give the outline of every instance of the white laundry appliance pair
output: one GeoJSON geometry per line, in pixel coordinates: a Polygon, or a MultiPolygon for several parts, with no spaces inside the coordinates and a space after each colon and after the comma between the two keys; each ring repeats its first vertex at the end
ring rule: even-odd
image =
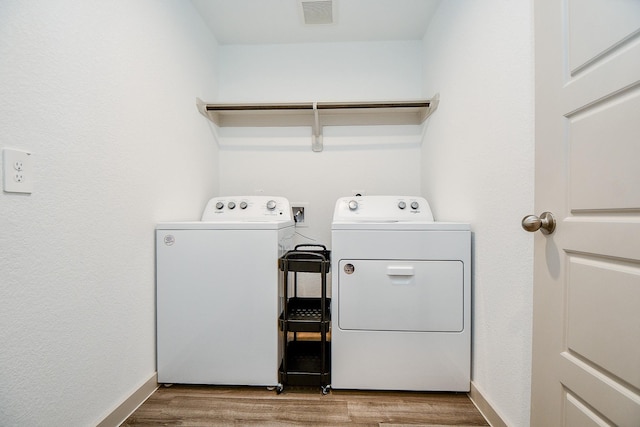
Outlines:
{"type": "Polygon", "coordinates": [[[332,389],[416,390],[421,391],[470,391],[471,298],[471,240],[469,224],[434,222],[430,206],[424,198],[391,196],[343,197],[336,202],[332,227],[332,332],[331,337],[332,389]]]}
{"type": "MultiPolygon", "coordinates": [[[[471,296],[471,245],[469,224],[434,222],[430,208],[425,198],[392,196],[343,197],[337,201],[332,224],[331,381],[331,388],[350,389],[468,391],[470,382],[471,296]]],[[[289,203],[284,197],[220,197],[209,200],[201,221],[158,224],[156,231],[157,283],[157,349],[158,383],[220,384],[277,386],[283,339],[276,323],[282,309],[278,259],[293,247],[294,227],[289,203]]]]}
{"type": "Polygon", "coordinates": [[[245,197],[218,197],[210,200],[205,209],[201,221],[164,223],[156,226],[157,310],[157,367],[159,383],[254,385],[276,386],[278,382],[278,370],[281,358],[281,339],[277,326],[280,308],[278,259],[293,245],[294,225],[288,200],[282,197],[249,196],[245,197]]]}

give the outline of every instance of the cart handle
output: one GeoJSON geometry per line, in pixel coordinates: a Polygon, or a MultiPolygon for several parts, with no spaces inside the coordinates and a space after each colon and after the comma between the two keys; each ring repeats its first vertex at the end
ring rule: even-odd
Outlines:
{"type": "MultiPolygon", "coordinates": [[[[315,252],[296,251],[298,252],[288,252],[280,258],[284,259],[289,260],[291,256],[299,256],[301,255],[306,256],[310,256],[313,258],[318,258],[322,261],[326,262],[328,261],[326,257],[322,254],[315,252]]],[[[297,261],[302,260],[306,260],[309,258],[299,258],[295,260],[297,261]]]]}
{"type": "Polygon", "coordinates": [[[324,250],[327,250],[326,246],[322,244],[299,244],[294,247],[294,250],[298,250],[298,248],[303,247],[320,247],[324,250]]]}

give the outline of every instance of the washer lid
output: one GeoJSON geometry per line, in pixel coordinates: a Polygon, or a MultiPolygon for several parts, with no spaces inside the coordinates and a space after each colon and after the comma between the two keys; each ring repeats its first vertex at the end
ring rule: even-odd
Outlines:
{"type": "Polygon", "coordinates": [[[407,196],[355,196],[351,197],[341,197],[336,203],[333,220],[335,222],[371,222],[386,223],[409,222],[432,222],[434,221],[431,209],[427,201],[423,197],[407,196]]]}

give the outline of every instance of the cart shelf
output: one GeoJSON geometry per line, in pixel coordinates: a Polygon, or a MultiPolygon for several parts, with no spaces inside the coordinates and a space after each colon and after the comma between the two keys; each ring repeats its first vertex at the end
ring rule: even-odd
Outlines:
{"type": "Polygon", "coordinates": [[[287,321],[287,329],[291,332],[314,332],[329,331],[330,323],[330,299],[326,297],[324,313],[324,317],[322,311],[322,298],[301,298],[295,297],[289,299],[287,303],[287,313],[283,312],[280,317],[280,327],[283,331],[287,321]]]}
{"type": "Polygon", "coordinates": [[[330,382],[330,342],[325,342],[323,359],[322,341],[292,341],[287,344],[287,350],[286,363],[281,364],[280,373],[281,381],[286,384],[297,386],[327,386],[330,382]],[[323,361],[325,365],[323,368],[323,361]]]}

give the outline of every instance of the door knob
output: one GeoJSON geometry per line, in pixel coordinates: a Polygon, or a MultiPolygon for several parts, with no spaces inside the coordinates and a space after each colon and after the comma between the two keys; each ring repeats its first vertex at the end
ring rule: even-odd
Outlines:
{"type": "Polygon", "coordinates": [[[539,217],[534,215],[530,215],[526,216],[522,219],[522,225],[523,229],[529,232],[534,232],[538,230],[541,230],[543,234],[548,235],[554,232],[556,225],[556,221],[553,215],[549,212],[543,212],[539,217]]]}

